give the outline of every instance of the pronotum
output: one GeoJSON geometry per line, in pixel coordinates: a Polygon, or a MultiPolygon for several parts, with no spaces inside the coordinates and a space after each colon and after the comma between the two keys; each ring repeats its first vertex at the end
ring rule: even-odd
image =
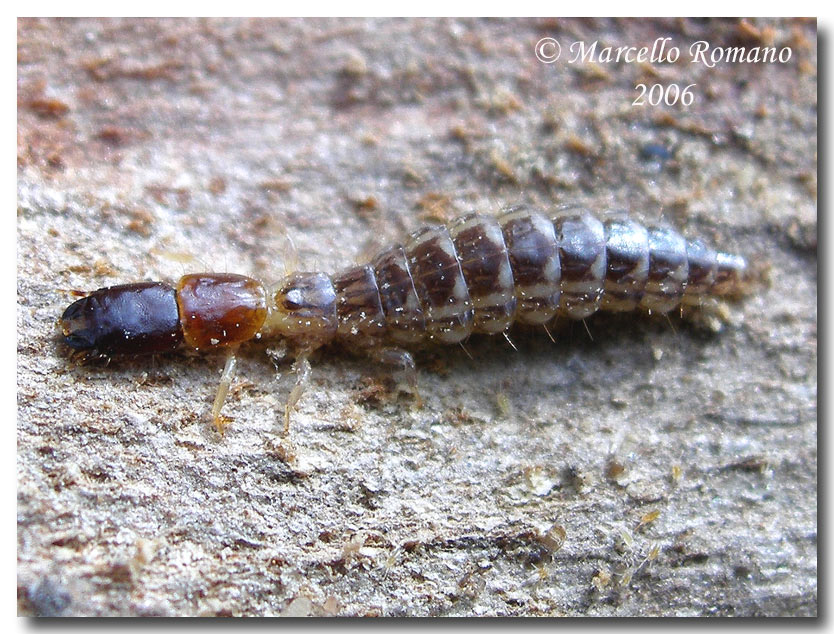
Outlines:
{"type": "Polygon", "coordinates": [[[70,304],[60,319],[64,342],[84,358],[167,353],[183,345],[199,350],[224,347],[227,358],[211,413],[216,427],[222,434],[226,421],[220,411],[234,376],[238,346],[250,340],[282,338],[296,350],[296,382],[285,407],[285,433],[292,411],[310,377],[310,353],[334,340],[363,351],[382,362],[402,367],[416,394],[416,371],[410,349],[427,344],[458,344],[474,333],[505,335],[514,323],[545,326],[559,316],[581,320],[600,310],[666,313],[680,306],[698,308],[709,297],[737,293],[747,268],[744,258],[715,251],[700,240],[688,241],[669,227],[645,227],[621,213],[607,213],[602,221],[581,207],[552,214],[516,207],[496,217],[468,213],[446,226],[432,226],[416,231],[404,243],[382,250],[371,262],[331,275],[320,272],[295,272],[272,287],[247,276],[222,273],[198,273],[183,276],[175,287],[156,281],[101,288],[70,304]]]}

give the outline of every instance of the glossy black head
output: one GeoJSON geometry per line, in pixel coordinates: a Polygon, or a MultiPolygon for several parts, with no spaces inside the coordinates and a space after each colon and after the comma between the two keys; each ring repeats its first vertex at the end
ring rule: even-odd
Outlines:
{"type": "Polygon", "coordinates": [[[61,325],[65,343],[72,348],[89,356],[109,357],[116,355],[135,355],[160,353],[174,350],[182,342],[183,335],[179,317],[175,290],[166,284],[150,282],[116,286],[98,290],[70,305],[61,316],[61,325]]]}

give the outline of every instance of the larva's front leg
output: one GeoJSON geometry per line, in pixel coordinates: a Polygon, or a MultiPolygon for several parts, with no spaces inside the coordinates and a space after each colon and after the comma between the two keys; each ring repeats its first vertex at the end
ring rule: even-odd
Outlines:
{"type": "Polygon", "coordinates": [[[236,353],[238,346],[228,348],[226,361],[211,412],[213,423],[218,432],[223,436],[226,426],[230,423],[232,419],[220,414],[223,405],[236,371],[236,353]]]}

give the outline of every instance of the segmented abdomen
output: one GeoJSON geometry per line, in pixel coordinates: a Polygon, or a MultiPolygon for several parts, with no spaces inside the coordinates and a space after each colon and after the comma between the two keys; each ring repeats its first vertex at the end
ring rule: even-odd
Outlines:
{"type": "Polygon", "coordinates": [[[496,218],[469,213],[446,226],[427,227],[414,233],[406,243],[384,250],[368,265],[356,267],[332,277],[337,295],[338,337],[373,342],[386,338],[405,345],[430,341],[451,344],[460,342],[473,333],[495,334],[507,330],[513,323],[545,324],[559,315],[581,320],[599,310],[620,311],[643,310],[665,313],[681,304],[698,305],[704,296],[727,294],[737,289],[746,266],[741,257],[716,252],[700,241],[688,242],[671,228],[645,227],[620,214],[601,221],[586,211],[573,209],[552,218],[532,210],[512,210],[496,218]]]}

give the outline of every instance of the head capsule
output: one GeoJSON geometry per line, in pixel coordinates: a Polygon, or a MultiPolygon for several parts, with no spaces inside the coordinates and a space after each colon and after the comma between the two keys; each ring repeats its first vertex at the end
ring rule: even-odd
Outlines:
{"type": "Polygon", "coordinates": [[[100,289],[73,303],[64,312],[60,320],[64,341],[69,346],[87,356],[109,357],[115,355],[132,355],[160,353],[174,350],[184,338],[180,323],[175,290],[166,284],[154,282],[116,286],[100,289]]]}
{"type": "Polygon", "coordinates": [[[322,273],[295,273],[286,277],[275,287],[269,291],[269,313],[262,330],[265,336],[283,336],[292,343],[302,346],[309,345],[317,346],[325,344],[332,340],[337,331],[336,294],[330,278],[322,273]]]}

